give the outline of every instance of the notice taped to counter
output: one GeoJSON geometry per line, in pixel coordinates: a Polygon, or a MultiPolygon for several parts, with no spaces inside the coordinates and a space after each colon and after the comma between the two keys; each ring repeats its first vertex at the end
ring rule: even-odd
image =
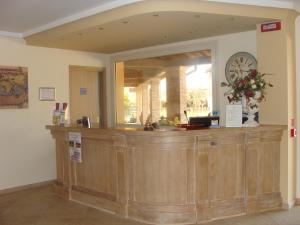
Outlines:
{"type": "Polygon", "coordinates": [[[82,162],[82,157],[81,140],[81,133],[77,132],[69,132],[69,147],[70,159],[75,162],[80,163],[82,162]]]}
{"type": "Polygon", "coordinates": [[[226,105],[226,127],[242,127],[242,105],[226,105]]]}

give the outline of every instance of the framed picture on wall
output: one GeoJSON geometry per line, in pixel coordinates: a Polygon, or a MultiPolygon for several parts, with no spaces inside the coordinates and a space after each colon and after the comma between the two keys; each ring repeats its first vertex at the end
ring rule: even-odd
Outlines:
{"type": "Polygon", "coordinates": [[[0,66],[0,109],[5,109],[9,108],[11,109],[24,108],[28,108],[28,67],[6,66],[0,66]]]}
{"type": "Polygon", "coordinates": [[[53,87],[40,87],[39,90],[39,100],[42,101],[55,101],[56,99],[55,88],[53,87]]]}

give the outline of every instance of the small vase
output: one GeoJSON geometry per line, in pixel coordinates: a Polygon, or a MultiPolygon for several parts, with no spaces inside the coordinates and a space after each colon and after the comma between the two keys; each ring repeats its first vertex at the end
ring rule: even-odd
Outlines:
{"type": "Polygon", "coordinates": [[[249,97],[247,100],[247,120],[243,125],[243,127],[255,127],[259,126],[258,120],[255,120],[256,115],[259,113],[259,102],[258,100],[261,96],[261,92],[255,92],[255,96],[253,97],[249,97]]]}

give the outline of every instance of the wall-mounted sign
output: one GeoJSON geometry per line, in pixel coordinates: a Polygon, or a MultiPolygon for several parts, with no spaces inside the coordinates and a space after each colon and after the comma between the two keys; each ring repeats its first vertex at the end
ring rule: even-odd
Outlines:
{"type": "Polygon", "coordinates": [[[77,132],[69,132],[69,149],[70,159],[75,162],[80,163],[82,162],[81,141],[81,133],[77,132]]]}
{"type": "Polygon", "coordinates": [[[39,90],[39,100],[42,101],[54,101],[56,100],[55,95],[55,88],[53,87],[40,87],[39,90]]]}
{"type": "Polygon", "coordinates": [[[261,32],[267,32],[281,30],[282,26],[281,22],[279,21],[277,22],[268,23],[264,24],[261,24],[261,32]]]}
{"type": "Polygon", "coordinates": [[[87,95],[87,88],[81,87],[80,90],[80,95],[87,95]]]}

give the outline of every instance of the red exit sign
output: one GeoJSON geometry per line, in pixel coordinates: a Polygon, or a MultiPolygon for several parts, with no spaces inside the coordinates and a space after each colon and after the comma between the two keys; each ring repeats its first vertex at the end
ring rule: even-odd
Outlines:
{"type": "Polygon", "coordinates": [[[282,26],[281,22],[273,22],[271,23],[261,24],[261,32],[267,32],[281,30],[282,26]]]}

